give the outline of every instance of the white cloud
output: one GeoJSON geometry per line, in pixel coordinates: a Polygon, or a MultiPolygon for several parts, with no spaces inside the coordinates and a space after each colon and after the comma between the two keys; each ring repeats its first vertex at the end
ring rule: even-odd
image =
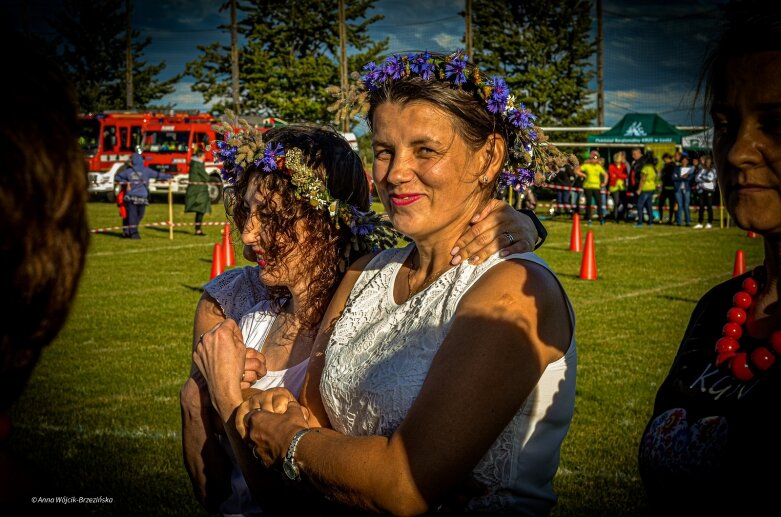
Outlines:
{"type": "Polygon", "coordinates": [[[207,111],[214,102],[214,100],[208,104],[204,103],[202,94],[198,92],[193,92],[191,88],[193,84],[192,82],[180,82],[176,84],[176,88],[174,92],[162,98],[159,102],[161,104],[173,104],[178,109],[198,109],[202,111],[207,111]]]}
{"type": "Polygon", "coordinates": [[[460,34],[456,36],[456,35],[444,33],[440,33],[431,38],[431,39],[439,45],[443,49],[452,50],[463,47],[462,38],[460,34]]]}

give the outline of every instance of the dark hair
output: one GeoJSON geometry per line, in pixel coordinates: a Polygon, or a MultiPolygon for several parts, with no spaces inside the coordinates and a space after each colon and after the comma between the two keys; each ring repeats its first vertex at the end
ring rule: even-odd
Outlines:
{"type": "Polygon", "coordinates": [[[5,322],[0,331],[0,412],[15,401],[23,389],[44,347],[52,341],[61,329],[69,313],[83,269],[89,240],[89,229],[86,216],[87,187],[85,162],[78,141],[78,126],[76,96],[65,76],[35,43],[19,34],[5,33],[0,38],[7,48],[24,48],[25,52],[11,52],[5,64],[14,70],[15,79],[6,83],[7,103],[0,126],[0,151],[5,163],[0,179],[0,218],[3,222],[0,233],[0,311],[5,322]]]}
{"type": "Polygon", "coordinates": [[[776,0],[732,0],[725,5],[725,24],[719,37],[703,63],[697,92],[698,96],[704,84],[704,107],[706,118],[710,111],[714,100],[719,94],[719,88],[725,87],[724,73],[728,62],[735,57],[763,51],[781,51],[781,7],[776,0]]]}
{"type": "MultiPolygon", "coordinates": [[[[369,108],[366,118],[369,128],[373,130],[373,117],[377,107],[386,102],[392,102],[404,105],[416,101],[428,102],[451,116],[456,133],[463,138],[469,147],[476,151],[484,145],[490,135],[494,133],[500,134],[505,141],[508,150],[515,144],[516,132],[500,114],[493,114],[486,109],[486,104],[474,84],[469,81],[455,89],[449,79],[437,79],[425,80],[417,76],[413,76],[398,80],[386,81],[380,88],[368,94],[369,108]]],[[[465,74],[470,75],[476,67],[469,62],[465,74]]],[[[502,163],[508,158],[505,154],[502,163]]]]}
{"type": "MultiPolygon", "coordinates": [[[[311,232],[311,237],[306,244],[305,260],[311,261],[310,267],[315,273],[309,289],[310,299],[302,319],[312,329],[318,325],[347,264],[358,258],[359,253],[350,246],[352,234],[350,228],[343,224],[338,228],[327,212],[312,207],[307,199],[298,199],[287,175],[277,171],[267,173],[253,166],[240,176],[235,188],[235,204],[232,218],[236,229],[241,231],[251,215],[241,201],[248,190],[256,185],[281,196],[278,204],[269,196],[265,197],[258,206],[257,212],[263,215],[262,221],[272,238],[265,257],[275,267],[286,267],[285,259],[293,250],[297,241],[296,223],[303,218],[311,232]]],[[[367,212],[370,208],[368,183],[360,157],[352,150],[345,138],[333,129],[303,124],[274,127],[264,134],[264,142],[282,144],[285,149],[297,148],[302,151],[308,166],[312,167],[325,183],[331,195],[367,212]]],[[[279,302],[290,295],[285,287],[270,287],[269,291],[279,311],[279,302]]]]}

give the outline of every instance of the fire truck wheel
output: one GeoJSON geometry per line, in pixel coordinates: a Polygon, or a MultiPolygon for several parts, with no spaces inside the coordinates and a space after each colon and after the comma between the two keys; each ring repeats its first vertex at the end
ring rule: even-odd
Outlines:
{"type": "Polygon", "coordinates": [[[212,204],[218,203],[222,201],[223,189],[221,180],[215,176],[211,176],[208,188],[209,197],[212,204]]]}

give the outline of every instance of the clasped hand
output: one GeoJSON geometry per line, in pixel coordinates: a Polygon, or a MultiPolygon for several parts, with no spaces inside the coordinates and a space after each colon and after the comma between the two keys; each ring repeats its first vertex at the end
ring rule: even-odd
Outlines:
{"type": "Polygon", "coordinates": [[[221,416],[226,417],[241,401],[241,389],[248,388],[267,373],[265,358],[262,353],[245,347],[242,334],[235,321],[228,319],[216,325],[201,336],[193,354],[193,360],[207,384],[212,403],[221,416]]]}
{"type": "Polygon", "coordinates": [[[307,422],[309,415],[307,408],[301,406],[290,391],[282,387],[276,387],[265,390],[252,389],[244,391],[245,399],[237,409],[235,420],[237,430],[240,435],[266,467],[270,467],[281,462],[287,451],[288,446],[294,435],[299,429],[308,427],[307,422]]]}

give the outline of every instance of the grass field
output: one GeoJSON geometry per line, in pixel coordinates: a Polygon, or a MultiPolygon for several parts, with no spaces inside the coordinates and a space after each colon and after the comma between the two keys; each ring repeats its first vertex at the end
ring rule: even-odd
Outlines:
{"type": "MultiPolygon", "coordinates": [[[[181,457],[178,391],[189,371],[193,309],[210,274],[213,243],[219,242],[219,226],[206,226],[207,238],[192,236],[192,226],[176,227],[172,241],[166,227],[142,228],[142,241],[119,240],[119,231],[94,234],[80,289],[70,319],[56,341],[47,348],[19,404],[12,411],[15,428],[10,445],[29,459],[35,472],[53,488],[39,496],[111,497],[111,504],[69,505],[69,509],[83,515],[204,515],[194,499],[181,457]]],[[[594,232],[598,280],[580,280],[581,254],[569,251],[571,220],[545,220],[550,236],[539,253],[555,268],[576,310],[579,363],[575,418],[563,446],[560,469],[554,483],[560,497],[554,515],[644,515],[646,506],[637,470],[636,453],[640,436],[651,410],[655,391],[667,371],[695,302],[711,286],[731,277],[736,249],[744,249],[748,268],[761,262],[763,242],[736,228],[703,230],[665,226],[637,229],[630,225],[582,226],[583,238],[589,228],[594,232]]],[[[96,202],[89,205],[90,227],[109,228],[120,223],[114,204],[96,202]]],[[[148,207],[145,223],[167,221],[168,208],[161,199],[148,207]]],[[[174,208],[174,221],[190,223],[192,218],[179,203],[174,208]]],[[[214,205],[215,211],[205,221],[225,221],[221,205],[214,205]]],[[[39,510],[61,514],[66,507],[49,505],[39,510]]]]}

